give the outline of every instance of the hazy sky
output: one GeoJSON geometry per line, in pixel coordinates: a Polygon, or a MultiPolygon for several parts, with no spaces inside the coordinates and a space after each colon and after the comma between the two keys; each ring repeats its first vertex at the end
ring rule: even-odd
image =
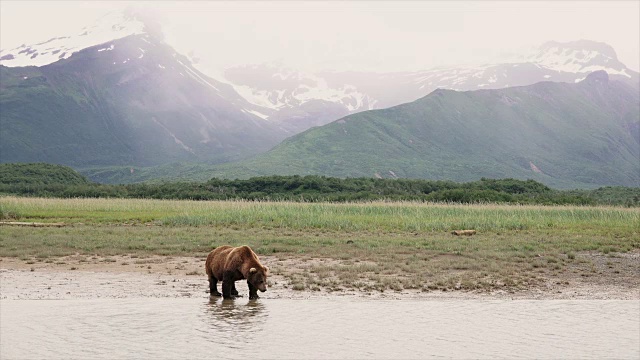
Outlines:
{"type": "Polygon", "coordinates": [[[496,1],[458,1],[448,2],[422,1],[398,2],[367,1],[349,2],[172,2],[166,1],[144,2],[55,2],[17,1],[1,0],[0,5],[0,47],[7,50],[20,45],[43,41],[55,36],[74,34],[106,13],[133,5],[155,11],[163,22],[167,41],[185,55],[191,51],[202,60],[200,64],[213,73],[231,65],[277,61],[306,70],[334,69],[341,70],[393,71],[426,69],[437,66],[494,62],[528,50],[550,40],[563,41],[587,39],[605,42],[613,46],[622,62],[637,72],[640,68],[640,1],[556,1],[552,2],[496,1]]]}

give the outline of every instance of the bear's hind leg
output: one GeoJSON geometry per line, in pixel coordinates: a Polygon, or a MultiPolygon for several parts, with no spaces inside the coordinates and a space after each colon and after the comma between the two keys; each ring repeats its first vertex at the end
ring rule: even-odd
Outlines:
{"type": "Polygon", "coordinates": [[[217,284],[218,280],[213,275],[209,275],[208,277],[209,279],[210,295],[213,296],[219,296],[223,295],[221,293],[217,291],[217,284]]]}
{"type": "Polygon", "coordinates": [[[234,277],[234,273],[232,272],[225,272],[223,276],[222,290],[222,294],[224,299],[232,299],[236,297],[237,296],[233,295],[233,290],[235,286],[234,283],[235,282],[234,277]]]}

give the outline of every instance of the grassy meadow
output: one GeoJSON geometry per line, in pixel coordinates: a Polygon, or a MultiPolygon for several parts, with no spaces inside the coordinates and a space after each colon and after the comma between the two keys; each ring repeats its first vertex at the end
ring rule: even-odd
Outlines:
{"type": "Polygon", "coordinates": [[[0,214],[3,221],[65,222],[64,228],[0,226],[0,257],[17,257],[26,261],[51,261],[55,257],[75,254],[105,256],[133,254],[137,257],[155,255],[204,257],[213,247],[224,244],[249,245],[261,256],[269,256],[271,270],[288,278],[293,290],[337,290],[349,288],[370,291],[413,289],[465,290],[506,288],[524,289],[550,278],[565,279],[568,275],[586,278],[603,274],[590,258],[583,256],[586,252],[606,255],[608,268],[614,276],[630,270],[616,267],[617,259],[640,248],[640,209],[616,207],[502,205],[489,204],[471,205],[405,202],[329,203],[115,199],[78,199],[26,198],[6,196],[0,198],[0,214]],[[479,234],[469,237],[455,237],[449,233],[457,229],[475,229],[479,234]],[[294,260],[298,267],[285,265],[294,260]]]}

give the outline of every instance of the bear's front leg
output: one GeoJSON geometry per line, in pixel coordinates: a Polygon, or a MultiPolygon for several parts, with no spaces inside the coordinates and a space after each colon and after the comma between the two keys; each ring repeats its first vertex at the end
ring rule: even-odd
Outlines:
{"type": "Polygon", "coordinates": [[[236,297],[242,297],[242,295],[239,295],[239,294],[235,286],[235,282],[231,283],[233,284],[232,287],[231,294],[236,297]]]}
{"type": "Polygon", "coordinates": [[[260,298],[259,297],[257,293],[257,288],[252,285],[248,280],[247,282],[249,289],[249,299],[251,300],[260,298]]]}
{"type": "Polygon", "coordinates": [[[218,280],[213,275],[209,275],[208,277],[209,279],[210,291],[210,295],[213,296],[219,296],[223,295],[221,293],[217,291],[217,284],[218,280]]]}

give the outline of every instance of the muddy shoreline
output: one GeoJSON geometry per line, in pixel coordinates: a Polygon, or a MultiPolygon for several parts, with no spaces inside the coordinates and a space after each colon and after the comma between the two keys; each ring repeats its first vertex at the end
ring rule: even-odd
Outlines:
{"type": "MultiPolygon", "coordinates": [[[[0,299],[17,300],[50,299],[141,298],[208,298],[208,282],[203,268],[204,262],[202,258],[155,256],[141,258],[129,256],[85,256],[75,255],[40,261],[26,261],[15,258],[0,258],[0,299]]],[[[567,299],[610,300],[640,300],[640,290],[634,281],[611,281],[605,277],[546,279],[543,284],[523,290],[461,291],[388,290],[382,291],[360,291],[356,289],[346,289],[335,291],[321,290],[294,290],[286,277],[281,274],[272,274],[269,279],[271,284],[269,290],[260,296],[266,299],[298,299],[350,297],[360,299],[489,300],[528,299],[553,300],[567,299]]],[[[238,282],[237,287],[247,301],[248,291],[245,284],[238,282]]],[[[279,262],[276,258],[264,257],[263,263],[279,262]]],[[[637,278],[636,267],[628,274],[629,279],[637,278]]],[[[295,266],[296,259],[288,259],[288,266],[295,266]]]]}

